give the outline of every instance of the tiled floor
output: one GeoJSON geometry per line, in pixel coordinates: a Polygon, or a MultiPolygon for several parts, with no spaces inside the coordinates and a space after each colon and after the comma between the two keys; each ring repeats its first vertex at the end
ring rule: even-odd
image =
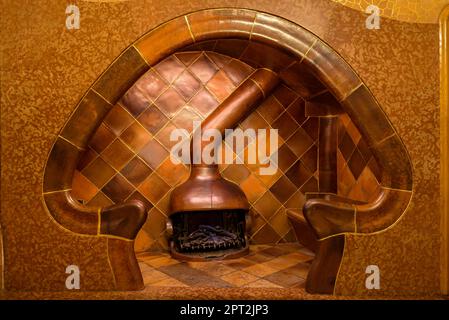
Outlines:
{"type": "Polygon", "coordinates": [[[238,259],[219,261],[197,262],[181,262],[171,258],[168,253],[141,253],[137,254],[144,281],[146,287],[202,287],[225,288],[239,287],[266,288],[304,288],[305,280],[313,258],[313,253],[296,243],[268,245],[251,245],[250,254],[238,259]]]}

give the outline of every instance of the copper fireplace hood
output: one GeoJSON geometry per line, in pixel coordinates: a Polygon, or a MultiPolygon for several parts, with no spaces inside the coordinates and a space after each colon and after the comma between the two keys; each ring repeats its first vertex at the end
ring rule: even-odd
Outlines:
{"type": "MultiPolygon", "coordinates": [[[[209,211],[243,211],[247,213],[249,209],[249,203],[243,191],[235,184],[223,178],[219,172],[218,164],[205,164],[200,160],[200,164],[191,164],[191,171],[188,180],[174,189],[171,194],[168,227],[169,236],[173,234],[172,218],[176,213],[188,212],[192,214],[203,213],[209,211]]],[[[202,122],[201,127],[203,131],[209,129],[217,129],[224,135],[226,129],[233,129],[238,123],[249,115],[279,83],[279,78],[274,72],[268,69],[257,69],[227,98],[202,122]]],[[[190,159],[193,159],[193,138],[190,143],[190,159]]],[[[184,258],[175,251],[171,245],[173,257],[184,258]]],[[[201,148],[207,142],[201,141],[201,148]]]]}

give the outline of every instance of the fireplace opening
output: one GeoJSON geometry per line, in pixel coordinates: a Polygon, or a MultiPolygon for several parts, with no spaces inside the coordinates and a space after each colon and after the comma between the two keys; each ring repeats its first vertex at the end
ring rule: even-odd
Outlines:
{"type": "Polygon", "coordinates": [[[245,252],[248,246],[245,234],[246,226],[245,218],[247,213],[243,210],[214,210],[216,211],[184,212],[173,214],[171,220],[172,235],[171,240],[172,251],[176,252],[188,258],[198,257],[202,259],[215,258],[223,258],[230,255],[234,256],[238,253],[245,252]]]}

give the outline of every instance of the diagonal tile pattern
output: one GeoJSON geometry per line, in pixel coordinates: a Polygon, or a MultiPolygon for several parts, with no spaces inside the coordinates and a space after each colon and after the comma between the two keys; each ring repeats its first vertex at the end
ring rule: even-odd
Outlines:
{"type": "MultiPolygon", "coordinates": [[[[238,59],[210,51],[176,52],[152,68],[136,82],[101,124],[89,143],[89,147],[80,161],[73,183],[75,197],[87,205],[102,206],[132,199],[140,199],[150,207],[150,217],[137,238],[138,247],[144,250],[168,250],[165,234],[165,222],[168,212],[169,195],[172,189],[188,177],[189,167],[182,164],[173,164],[170,159],[170,150],[179,141],[170,141],[170,134],[174,128],[184,129],[191,133],[193,120],[203,120],[255,69],[238,59]]],[[[306,193],[319,191],[318,156],[319,118],[308,116],[304,101],[297,92],[282,84],[252,113],[238,125],[241,130],[269,128],[278,129],[279,137],[277,154],[279,170],[273,175],[261,175],[259,168],[264,166],[259,161],[254,164],[248,163],[250,151],[256,144],[249,138],[241,148],[231,147],[224,143],[222,148],[234,151],[234,157],[243,163],[220,165],[220,170],[225,178],[238,184],[246,194],[251,206],[250,212],[254,222],[249,235],[252,244],[296,242],[296,238],[285,213],[286,207],[300,208],[304,203],[306,193]]],[[[340,133],[345,136],[339,140],[339,165],[347,171],[340,175],[347,184],[339,186],[339,191],[353,197],[358,180],[353,175],[361,176],[358,189],[371,187],[366,183],[377,171],[374,159],[367,156],[369,151],[356,129],[346,119],[340,133]],[[341,166],[343,154],[346,162],[341,166]]],[[[266,156],[274,155],[266,142],[266,156]]]]}
{"type": "Polygon", "coordinates": [[[172,258],[166,253],[144,252],[137,255],[145,286],[150,287],[166,286],[175,287],[197,287],[220,288],[247,287],[274,288],[304,288],[308,271],[314,257],[312,253],[298,244],[279,244],[274,246],[270,245],[252,245],[248,256],[238,259],[201,262],[181,262],[172,258]]]}
{"type": "Polygon", "coordinates": [[[339,117],[338,142],[337,162],[338,186],[338,194],[345,197],[359,201],[368,202],[374,198],[378,194],[380,186],[379,183],[381,176],[381,169],[371,152],[368,146],[355,126],[346,113],[339,117]]]}

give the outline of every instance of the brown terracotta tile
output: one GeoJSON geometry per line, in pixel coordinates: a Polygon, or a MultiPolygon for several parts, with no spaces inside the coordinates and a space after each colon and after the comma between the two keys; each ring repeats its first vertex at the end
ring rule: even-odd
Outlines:
{"type": "Polygon", "coordinates": [[[355,144],[359,144],[358,143],[361,138],[361,135],[359,131],[352,121],[351,122],[350,120],[346,126],[346,131],[349,135],[355,144]]]}
{"type": "MultiPolygon", "coordinates": [[[[140,88],[136,83],[122,98],[119,103],[135,117],[142,113],[151,103],[151,101],[140,88]]],[[[139,83],[141,81],[141,80],[137,82],[139,83]]]]}
{"type": "Polygon", "coordinates": [[[219,104],[219,103],[216,99],[207,89],[203,88],[190,100],[189,105],[196,109],[195,110],[199,111],[201,115],[205,117],[209,115],[219,104]]]}
{"type": "Polygon", "coordinates": [[[251,227],[249,233],[250,237],[262,228],[267,222],[265,218],[253,208],[251,208],[249,212],[250,216],[251,216],[252,222],[251,227]]]}
{"type": "Polygon", "coordinates": [[[295,184],[297,188],[299,188],[309,179],[313,176],[313,172],[310,171],[301,161],[302,160],[298,160],[288,171],[286,175],[289,179],[289,180],[295,184]]]}
{"type": "Polygon", "coordinates": [[[223,262],[225,265],[230,267],[236,270],[241,270],[250,266],[254,265],[255,263],[249,260],[245,259],[231,259],[233,260],[228,260],[223,262]]]}
{"type": "Polygon", "coordinates": [[[241,189],[242,189],[250,202],[254,202],[256,200],[265,192],[267,188],[265,186],[259,179],[254,176],[252,173],[249,177],[240,184],[241,189]]]}
{"type": "Polygon", "coordinates": [[[157,133],[165,124],[168,120],[168,119],[156,106],[152,105],[147,109],[147,110],[138,117],[138,121],[153,135],[157,133]]]}
{"type": "Polygon", "coordinates": [[[169,278],[170,277],[163,273],[152,268],[150,270],[146,271],[142,271],[142,275],[144,282],[145,285],[150,285],[167,286],[168,282],[169,281],[163,281],[169,279],[169,278]]]}
{"type": "Polygon", "coordinates": [[[98,124],[112,107],[112,106],[96,93],[91,90],[90,89],[86,95],[79,104],[67,123],[65,125],[60,135],[74,144],[80,147],[85,147],[88,141],[88,140],[98,124]]]}
{"type": "Polygon", "coordinates": [[[125,52],[121,54],[119,58],[113,62],[101,77],[97,81],[94,86],[95,91],[97,92],[107,99],[110,103],[115,104],[117,101],[141,75],[145,73],[149,68],[147,64],[135,47],[131,46],[125,52]]]}
{"type": "Polygon", "coordinates": [[[296,252],[294,252],[289,254],[280,256],[273,259],[264,263],[266,265],[271,267],[276,268],[279,270],[284,270],[291,267],[296,265],[300,262],[310,261],[310,256],[308,256],[302,253],[296,252]]]}
{"type": "Polygon", "coordinates": [[[301,126],[308,135],[315,141],[318,139],[319,135],[319,121],[317,117],[309,117],[301,126]]]}
{"type": "Polygon", "coordinates": [[[212,262],[214,263],[208,263],[196,264],[195,269],[200,270],[206,273],[207,275],[215,277],[220,277],[225,275],[236,271],[235,269],[225,265],[226,264],[221,264],[217,262],[212,262]]]}
{"type": "MultiPolygon", "coordinates": [[[[230,62],[232,58],[229,54],[221,54],[219,53],[221,49],[222,48],[217,48],[219,49],[213,49],[217,52],[209,51],[205,52],[205,54],[218,68],[222,68],[230,62]]],[[[222,46],[222,41],[225,40],[230,40],[228,39],[221,39],[217,45],[222,46]]],[[[245,48],[246,46],[246,41],[240,41],[245,48]]]]}
{"type": "Polygon", "coordinates": [[[394,134],[394,131],[381,108],[374,99],[368,89],[363,85],[355,91],[341,103],[347,107],[345,109],[353,121],[364,125],[361,128],[363,136],[367,139],[367,143],[370,145],[394,134]]]}
{"type": "Polygon", "coordinates": [[[245,165],[241,164],[230,164],[222,173],[223,177],[234,182],[239,184],[247,178],[248,178],[251,173],[245,165]]]}
{"type": "Polygon", "coordinates": [[[186,135],[184,136],[186,137],[181,137],[174,141],[170,141],[170,136],[173,131],[173,130],[178,129],[172,122],[168,122],[157,134],[156,137],[163,146],[168,150],[172,150],[172,147],[179,143],[183,140],[183,143],[190,143],[190,137],[186,135]]]}
{"type": "Polygon", "coordinates": [[[105,195],[100,190],[87,204],[88,206],[95,207],[106,207],[114,204],[114,202],[105,195]]]}
{"type": "Polygon", "coordinates": [[[101,155],[103,159],[115,169],[119,172],[123,167],[134,155],[132,151],[122,142],[118,139],[117,139],[112,143],[103,151],[101,155]]]}
{"type": "Polygon", "coordinates": [[[263,101],[261,105],[257,108],[257,112],[270,124],[281,115],[284,109],[284,108],[278,100],[272,95],[263,101]]]}
{"type": "Polygon", "coordinates": [[[190,134],[192,132],[193,128],[193,122],[196,121],[201,121],[201,119],[197,113],[195,113],[193,109],[189,107],[184,107],[181,111],[177,113],[175,117],[171,120],[176,127],[187,130],[190,134]]]}
{"type": "Polygon", "coordinates": [[[288,268],[284,269],[283,272],[291,274],[303,279],[306,279],[310,268],[310,265],[306,263],[302,262],[288,268]]]}
{"type": "Polygon", "coordinates": [[[117,173],[102,189],[102,191],[105,195],[116,203],[123,202],[131,193],[134,189],[130,183],[121,175],[117,173]]]}
{"type": "Polygon", "coordinates": [[[120,135],[122,131],[126,129],[133,121],[133,117],[121,106],[117,104],[112,109],[108,114],[105,119],[104,122],[115,135],[118,136],[120,135]]]}
{"type": "Polygon", "coordinates": [[[276,89],[273,94],[277,100],[281,103],[284,108],[286,108],[292,103],[299,97],[297,93],[296,93],[285,85],[281,83],[276,89]]]}
{"type": "Polygon", "coordinates": [[[89,146],[98,153],[101,153],[115,138],[115,136],[113,132],[103,123],[98,127],[98,128],[94,135],[89,142],[89,146]]]}
{"type": "Polygon", "coordinates": [[[333,50],[322,41],[318,41],[308,52],[304,59],[307,60],[321,70],[321,79],[325,78],[328,86],[332,89],[332,92],[338,93],[337,99],[341,100],[346,96],[362,82],[355,73],[340,55],[334,53],[333,50]]]}
{"type": "Polygon", "coordinates": [[[318,151],[316,145],[314,145],[310,148],[302,155],[301,160],[304,165],[313,173],[317,170],[317,163],[318,151]]]}
{"type": "Polygon", "coordinates": [[[156,171],[161,178],[169,185],[173,187],[175,185],[179,182],[181,178],[185,176],[186,172],[188,172],[188,169],[182,164],[174,164],[169,157],[166,160],[162,162],[162,163],[156,171]]]}
{"type": "Polygon", "coordinates": [[[264,129],[269,127],[268,123],[263,119],[261,115],[260,115],[256,112],[252,112],[246,119],[240,123],[240,127],[244,130],[251,129],[255,129],[257,135],[257,129],[264,129]]]}
{"type": "Polygon", "coordinates": [[[84,203],[86,203],[92,199],[96,194],[98,192],[98,188],[82,174],[77,170],[75,170],[72,183],[72,189],[71,193],[74,198],[78,200],[83,200],[84,203]]]}
{"type": "Polygon", "coordinates": [[[284,71],[280,72],[280,76],[289,87],[296,91],[299,95],[305,99],[309,98],[315,94],[322,91],[326,89],[324,85],[313,75],[305,64],[301,63],[296,63],[284,71]]]}
{"type": "MultiPolygon", "coordinates": [[[[147,220],[144,225],[143,228],[148,234],[152,239],[158,239],[161,234],[165,229],[167,219],[160,210],[154,207],[149,211],[147,220]]],[[[161,267],[162,266],[171,264],[171,260],[162,260],[158,262],[157,267],[161,267]]],[[[156,267],[156,262],[150,264],[156,267]]],[[[171,259],[171,256],[166,258],[171,259]]]]}
{"type": "Polygon", "coordinates": [[[225,275],[221,277],[221,279],[233,285],[233,286],[240,287],[245,285],[251,282],[258,280],[258,277],[242,271],[236,271],[225,275]]]}
{"type": "Polygon", "coordinates": [[[174,55],[187,67],[201,55],[201,52],[197,52],[193,51],[194,52],[179,52],[174,55]]]}
{"type": "Polygon", "coordinates": [[[157,99],[155,103],[163,113],[164,113],[170,118],[171,118],[185,105],[185,101],[183,97],[175,90],[173,88],[169,88],[157,99]]]}
{"type": "Polygon", "coordinates": [[[267,280],[263,279],[258,279],[260,280],[255,281],[243,286],[243,287],[248,288],[282,288],[282,287],[267,280]]]}
{"type": "Polygon", "coordinates": [[[155,72],[153,70],[149,70],[136,84],[144,94],[148,97],[154,102],[163,92],[167,86],[166,82],[155,72]]]}
{"type": "MultiPolygon", "coordinates": [[[[235,58],[239,58],[243,53],[247,47],[248,45],[248,41],[246,40],[234,39],[220,39],[214,48],[214,52],[215,51],[222,54],[222,55],[229,56],[235,58]]],[[[216,64],[220,67],[224,67],[218,63],[216,64]]],[[[210,53],[207,54],[210,55],[210,53]]]]}
{"type": "Polygon", "coordinates": [[[145,206],[147,209],[147,211],[151,210],[153,206],[153,204],[144,197],[141,193],[136,190],[137,191],[132,192],[130,196],[126,199],[126,202],[133,200],[138,200],[142,202],[145,206]]]}
{"type": "Polygon", "coordinates": [[[344,169],[338,172],[338,194],[343,196],[347,196],[354,185],[356,181],[355,180],[349,168],[350,167],[345,166],[344,169]]]}
{"type": "MultiPolygon", "coordinates": [[[[205,272],[190,267],[185,263],[181,263],[172,265],[160,267],[159,270],[165,273],[181,282],[193,287],[219,287],[217,288],[232,287],[229,283],[220,279],[220,278],[209,275],[205,272]]],[[[221,278],[226,277],[226,275],[221,278]]]]}
{"type": "Polygon", "coordinates": [[[300,189],[300,191],[304,194],[311,192],[317,192],[319,191],[318,186],[318,182],[316,178],[315,177],[311,177],[300,189]]]}
{"type": "Polygon", "coordinates": [[[235,88],[235,86],[231,80],[228,77],[224,71],[220,70],[210,79],[206,86],[213,95],[221,102],[232,93],[235,88]]]}
{"type": "Polygon", "coordinates": [[[154,29],[146,35],[139,39],[135,44],[135,46],[148,63],[149,65],[153,65],[164,58],[172,52],[175,42],[179,47],[187,47],[193,43],[193,39],[187,23],[184,16],[172,19],[169,23],[163,24],[154,29]],[[166,35],[170,35],[171,41],[166,41],[166,35]]]}
{"type": "Polygon", "coordinates": [[[387,173],[389,177],[389,181],[382,181],[383,186],[405,190],[411,190],[413,182],[412,171],[411,165],[405,148],[400,139],[397,135],[395,135],[376,145],[373,149],[377,151],[378,160],[382,165],[383,171],[387,173]]]}
{"type": "Polygon", "coordinates": [[[254,69],[245,63],[241,61],[236,59],[232,59],[230,62],[223,67],[223,70],[227,75],[232,82],[237,86],[252,73],[254,69]]]}
{"type": "Polygon", "coordinates": [[[153,139],[143,147],[139,153],[139,156],[154,170],[156,170],[158,166],[162,163],[169,154],[170,153],[166,150],[164,148],[157,140],[153,139]]]}
{"type": "Polygon", "coordinates": [[[278,72],[283,69],[294,61],[294,58],[286,52],[260,42],[254,42],[250,41],[248,46],[241,56],[242,61],[251,61],[262,67],[270,69],[276,72],[278,72]]]}
{"type": "Polygon", "coordinates": [[[289,32],[280,32],[277,30],[289,30],[296,27],[293,23],[278,19],[273,19],[272,15],[259,12],[257,15],[253,28],[251,38],[254,41],[263,41],[267,37],[272,39],[276,39],[281,43],[285,43],[289,47],[296,49],[300,55],[305,54],[314,41],[314,36],[309,33],[303,33],[294,37],[288,36],[289,32]]]}
{"type": "Polygon", "coordinates": [[[138,190],[148,199],[154,204],[161,200],[165,194],[170,190],[170,186],[161,179],[157,174],[153,173],[139,186],[138,190]]]}
{"type": "Polygon", "coordinates": [[[310,137],[302,128],[298,128],[298,129],[286,142],[286,143],[296,156],[299,157],[303,155],[313,144],[313,140],[310,137]]]}
{"type": "Polygon", "coordinates": [[[140,159],[136,156],[121,170],[121,174],[130,182],[136,187],[146,179],[153,171],[152,169],[145,164],[145,162],[140,159]]]}
{"type": "Polygon", "coordinates": [[[336,115],[340,114],[344,112],[340,104],[331,93],[327,92],[318,95],[310,99],[305,102],[305,110],[306,116],[313,117],[323,116],[336,115]]]}
{"type": "Polygon", "coordinates": [[[359,149],[356,149],[351,156],[348,162],[348,165],[355,179],[357,180],[365,166],[366,166],[366,162],[358,150],[359,149]]]}
{"type": "Polygon", "coordinates": [[[98,157],[88,166],[83,170],[82,169],[82,174],[92,182],[98,187],[101,188],[115,173],[114,169],[108,164],[100,157],[98,157]]]}
{"type": "Polygon", "coordinates": [[[134,122],[121,134],[120,139],[126,143],[134,152],[139,152],[142,147],[147,143],[148,143],[152,136],[138,123],[134,122]]]}
{"type": "Polygon", "coordinates": [[[298,125],[293,119],[288,112],[285,112],[271,124],[274,129],[278,129],[278,134],[285,140],[287,140],[295,131],[299,126],[298,125]]]}
{"type": "Polygon", "coordinates": [[[349,135],[350,134],[345,133],[343,136],[343,137],[339,146],[339,149],[343,156],[346,161],[348,161],[355,148],[355,146],[352,140],[349,135]]]}
{"type": "Polygon", "coordinates": [[[296,190],[295,186],[287,177],[283,176],[270,188],[270,190],[281,203],[285,203],[296,190]]]}
{"type": "Polygon", "coordinates": [[[270,256],[275,257],[281,256],[289,253],[291,251],[285,251],[283,247],[284,246],[278,245],[274,246],[268,246],[268,248],[263,249],[259,251],[259,253],[270,256]]]}
{"type": "Polygon", "coordinates": [[[269,221],[268,221],[272,228],[276,231],[278,235],[282,236],[282,237],[286,235],[290,229],[290,225],[289,220],[285,212],[285,208],[280,208],[272,217],[269,221]]]}
{"type": "Polygon", "coordinates": [[[187,69],[204,84],[206,84],[215,74],[218,70],[217,66],[209,59],[207,55],[203,54],[187,69]]]}
{"type": "MultiPolygon", "coordinates": [[[[285,208],[302,208],[306,200],[305,196],[304,196],[300,190],[298,190],[289,198],[285,204],[284,203],[285,208]]],[[[295,239],[291,241],[296,241],[295,239]]]]}
{"type": "MultiPolygon", "coordinates": [[[[163,255],[161,255],[161,256],[154,259],[148,260],[145,261],[145,263],[154,268],[156,268],[158,269],[162,267],[179,264],[181,263],[179,261],[174,259],[169,256],[163,255]]],[[[150,212],[149,216],[150,218],[151,213],[153,213],[156,209],[153,208],[150,212]]],[[[146,225],[148,224],[149,225],[147,222],[146,225]]]]}
{"type": "Polygon", "coordinates": [[[253,171],[253,172],[259,180],[263,182],[263,184],[269,188],[270,187],[274,184],[274,182],[278,180],[282,174],[283,174],[281,170],[278,169],[274,174],[268,175],[261,175],[258,167],[257,169],[253,171]]]}
{"type": "Polygon", "coordinates": [[[298,124],[301,125],[305,121],[307,117],[305,115],[305,101],[300,98],[299,98],[293,102],[287,109],[287,111],[298,124]]]}
{"type": "Polygon", "coordinates": [[[357,148],[364,159],[367,163],[373,156],[372,153],[367,144],[363,138],[361,138],[357,144],[357,148]]]}
{"type": "Polygon", "coordinates": [[[263,216],[268,220],[273,216],[282,205],[273,194],[269,191],[267,191],[261,198],[254,203],[254,207],[257,211],[259,213],[263,216]]]}
{"type": "Polygon", "coordinates": [[[251,274],[257,277],[261,278],[274,273],[276,272],[276,269],[263,265],[265,264],[260,263],[259,264],[255,264],[246,268],[242,269],[241,271],[251,274]]]}
{"type": "MultiPolygon", "coordinates": [[[[263,226],[252,238],[253,241],[257,243],[277,243],[280,239],[281,238],[272,228],[272,227],[267,224],[267,225],[263,226]]],[[[248,257],[249,260],[253,259],[253,257],[248,257]]]]}
{"type": "Polygon", "coordinates": [[[85,151],[81,153],[80,158],[77,165],[77,170],[81,171],[82,170],[94,160],[98,155],[99,154],[89,147],[85,151]]]}
{"type": "Polygon", "coordinates": [[[297,160],[297,157],[285,143],[284,145],[283,145],[279,148],[278,153],[278,167],[284,172],[286,172],[291,165],[297,160]]]}
{"type": "Polygon", "coordinates": [[[192,75],[188,70],[186,70],[174,81],[173,86],[184,97],[185,101],[187,101],[195,95],[199,90],[202,87],[200,82],[194,77],[192,75]]]}
{"type": "Polygon", "coordinates": [[[369,160],[368,164],[367,164],[370,169],[376,178],[379,183],[381,180],[382,174],[382,170],[380,166],[379,166],[377,161],[372,156],[371,160],[369,160]]]}
{"type": "Polygon", "coordinates": [[[177,59],[173,56],[170,56],[164,60],[156,65],[154,68],[159,75],[169,83],[171,83],[185,70],[185,66],[177,59]]]}
{"type": "Polygon", "coordinates": [[[170,192],[167,192],[163,198],[157,202],[156,206],[158,210],[160,210],[164,215],[168,216],[170,212],[170,192]]]}
{"type": "Polygon", "coordinates": [[[280,286],[284,288],[290,288],[298,285],[304,282],[305,281],[304,279],[290,273],[288,273],[284,271],[280,271],[276,273],[274,273],[264,277],[264,280],[267,280],[280,286]]]}
{"type": "MultiPolygon", "coordinates": [[[[262,250],[255,250],[254,252],[250,251],[250,254],[244,257],[243,259],[252,262],[253,264],[257,264],[264,263],[273,259],[274,257],[270,255],[265,255],[258,252],[262,250]]],[[[269,242],[263,242],[272,244],[276,242],[277,241],[272,241],[271,243],[269,242]]]]}

